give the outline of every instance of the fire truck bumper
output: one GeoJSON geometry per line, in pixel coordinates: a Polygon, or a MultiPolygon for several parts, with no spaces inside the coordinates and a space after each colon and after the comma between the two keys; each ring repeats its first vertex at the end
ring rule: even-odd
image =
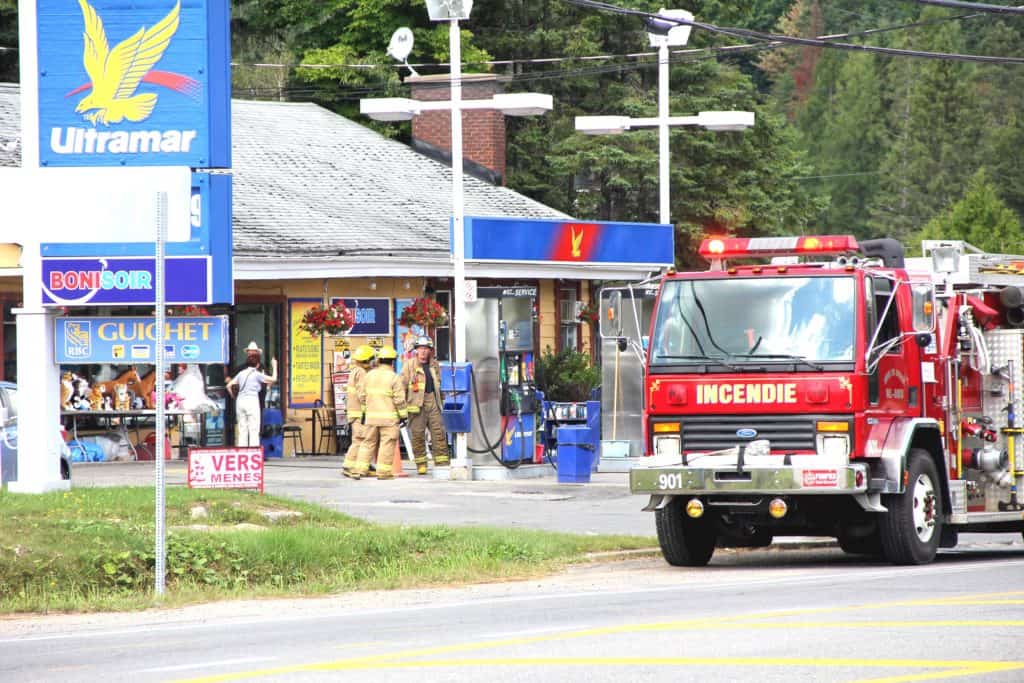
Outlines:
{"type": "Polygon", "coordinates": [[[665,496],[714,494],[718,493],[771,494],[853,495],[867,493],[869,474],[867,464],[858,464],[799,466],[696,467],[688,466],[638,466],[630,470],[630,488],[632,493],[665,496]]]}

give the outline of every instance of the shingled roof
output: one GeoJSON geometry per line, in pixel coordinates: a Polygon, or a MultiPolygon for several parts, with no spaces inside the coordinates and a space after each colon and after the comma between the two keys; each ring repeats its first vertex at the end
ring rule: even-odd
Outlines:
{"type": "MultiPolygon", "coordinates": [[[[233,155],[233,233],[236,267],[242,262],[307,259],[320,263],[371,256],[377,261],[391,257],[448,263],[449,257],[449,218],[451,211],[451,169],[365,127],[314,104],[232,100],[233,155]]],[[[515,216],[534,218],[562,218],[566,215],[509,189],[493,186],[467,175],[463,177],[466,215],[515,216]]],[[[0,166],[20,165],[20,126],[18,85],[0,84],[0,166]]]]}

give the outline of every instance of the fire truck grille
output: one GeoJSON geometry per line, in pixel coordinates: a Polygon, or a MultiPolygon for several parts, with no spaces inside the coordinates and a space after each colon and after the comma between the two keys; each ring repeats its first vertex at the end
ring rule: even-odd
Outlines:
{"type": "Polygon", "coordinates": [[[815,451],[815,423],[818,417],[805,415],[745,416],[694,415],[681,417],[682,450],[688,452],[724,449],[756,439],[769,439],[773,451],[815,451]],[[741,438],[736,431],[753,430],[757,432],[753,438],[741,438]]]}

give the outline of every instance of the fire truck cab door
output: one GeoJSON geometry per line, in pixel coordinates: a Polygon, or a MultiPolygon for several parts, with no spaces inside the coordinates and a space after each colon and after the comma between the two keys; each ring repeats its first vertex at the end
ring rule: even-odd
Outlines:
{"type": "Polygon", "coordinates": [[[919,347],[913,343],[913,332],[910,328],[910,310],[909,289],[906,285],[883,277],[870,276],[865,279],[866,295],[866,325],[867,341],[876,340],[868,352],[868,412],[891,417],[920,414],[920,370],[919,347]],[[907,322],[905,331],[903,321],[907,322]]]}

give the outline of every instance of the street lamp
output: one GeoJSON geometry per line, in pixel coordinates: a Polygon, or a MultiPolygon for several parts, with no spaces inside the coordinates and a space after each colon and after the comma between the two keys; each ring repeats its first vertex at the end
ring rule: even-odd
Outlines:
{"type": "MultiPolygon", "coordinates": [[[[497,109],[510,116],[541,115],[554,107],[552,95],[533,93],[495,94],[491,99],[462,101],[461,43],[458,21],[469,17],[474,0],[426,0],[430,20],[449,22],[450,66],[450,101],[420,101],[408,98],[391,98],[365,99],[360,101],[360,112],[379,121],[405,121],[425,111],[451,110],[452,219],[454,286],[454,362],[466,362],[465,265],[463,185],[463,152],[461,111],[465,109],[497,109]]],[[[466,433],[455,433],[456,464],[466,463],[468,454],[466,433]]]]}
{"type": "Polygon", "coordinates": [[[669,142],[669,126],[699,126],[711,131],[736,131],[745,129],[754,125],[754,113],[742,111],[719,111],[701,112],[695,116],[673,117],[669,115],[669,48],[687,44],[691,26],[677,21],[693,21],[693,15],[685,10],[671,10],[661,9],[658,14],[670,21],[651,20],[648,24],[650,45],[658,48],[659,80],[658,103],[658,116],[649,118],[631,118],[623,116],[588,116],[576,117],[575,124],[576,130],[590,135],[618,134],[634,128],[657,127],[659,131],[659,221],[664,224],[670,223],[669,142]]]}

